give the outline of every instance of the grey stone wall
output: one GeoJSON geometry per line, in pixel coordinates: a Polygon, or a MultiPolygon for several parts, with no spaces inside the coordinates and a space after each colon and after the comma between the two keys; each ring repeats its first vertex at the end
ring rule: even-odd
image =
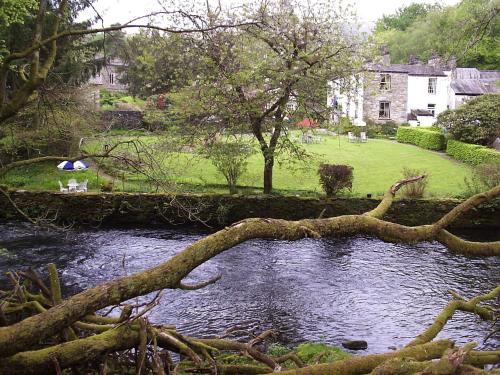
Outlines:
{"type": "MultiPolygon", "coordinates": [[[[338,198],[334,199],[268,195],[250,196],[210,194],[181,194],[177,195],[146,193],[93,193],[71,194],[44,192],[10,191],[10,195],[19,207],[33,217],[46,216],[48,212],[58,212],[57,219],[59,223],[69,223],[82,226],[102,225],[106,226],[183,224],[196,225],[189,214],[178,206],[199,208],[196,216],[210,225],[220,227],[249,217],[278,218],[292,220],[308,218],[329,217],[358,214],[371,210],[381,202],[377,199],[357,198],[338,198]]],[[[463,201],[452,199],[402,199],[394,202],[383,219],[396,223],[413,226],[433,223],[463,201]]],[[[455,228],[479,228],[483,227],[500,228],[500,200],[497,199],[482,205],[460,217],[451,225],[455,228]]],[[[20,219],[19,214],[2,194],[0,197],[0,219],[20,219]]]]}
{"type": "Polygon", "coordinates": [[[378,123],[384,123],[388,121],[394,121],[398,123],[402,123],[407,122],[408,75],[405,73],[388,73],[368,72],[365,76],[363,107],[364,120],[372,120],[378,123]],[[390,119],[379,119],[379,101],[386,101],[390,102],[390,119]],[[391,88],[388,90],[380,90],[380,84],[381,74],[390,74],[391,78],[391,88]]]}
{"type": "Polygon", "coordinates": [[[101,111],[101,119],[102,125],[104,129],[127,129],[131,130],[144,128],[143,113],[139,111],[112,110],[111,110],[101,111]]]}

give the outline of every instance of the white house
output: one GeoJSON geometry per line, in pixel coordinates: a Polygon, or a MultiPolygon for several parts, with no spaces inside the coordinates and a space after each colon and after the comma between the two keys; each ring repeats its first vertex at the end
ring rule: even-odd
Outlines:
{"type": "Polygon", "coordinates": [[[332,109],[335,119],[342,116],[350,117],[355,125],[364,125],[368,120],[378,123],[384,123],[390,121],[401,123],[407,122],[414,126],[430,126],[435,123],[437,115],[449,108],[455,108],[468,98],[490,92],[500,92],[496,82],[500,77],[500,71],[479,71],[475,69],[456,68],[455,59],[450,59],[445,65],[436,54],[425,64],[410,56],[410,64],[391,64],[389,53],[384,53],[382,64],[368,64],[363,71],[350,78],[331,83],[327,100],[332,109]]]}

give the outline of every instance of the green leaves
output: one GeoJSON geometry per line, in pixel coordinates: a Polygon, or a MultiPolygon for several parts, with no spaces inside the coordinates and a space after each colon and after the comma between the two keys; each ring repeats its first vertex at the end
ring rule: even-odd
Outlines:
{"type": "Polygon", "coordinates": [[[437,125],[447,130],[452,138],[463,142],[482,145],[489,145],[493,142],[500,131],[500,113],[498,109],[500,108],[500,94],[486,94],[470,100],[455,110],[451,110],[441,113],[438,117],[437,125]]]}
{"type": "Polygon", "coordinates": [[[401,8],[393,15],[385,16],[377,23],[373,38],[376,43],[388,45],[393,63],[406,63],[411,54],[419,56],[425,62],[434,52],[446,57],[456,55],[461,66],[488,69],[500,69],[500,47],[498,41],[500,29],[500,18],[498,14],[498,2],[494,0],[464,0],[457,5],[448,7],[432,6],[421,4],[413,4],[405,8],[401,8]]]}
{"type": "Polygon", "coordinates": [[[3,26],[7,27],[12,24],[17,23],[24,23],[26,17],[33,11],[37,8],[37,0],[0,0],[0,25],[3,24],[3,26]]]}

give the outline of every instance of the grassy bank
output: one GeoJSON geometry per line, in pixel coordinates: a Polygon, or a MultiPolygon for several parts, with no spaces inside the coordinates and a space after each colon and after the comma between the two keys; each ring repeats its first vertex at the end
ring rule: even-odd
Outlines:
{"type": "Polygon", "coordinates": [[[1,183],[17,189],[53,191],[59,191],[59,180],[66,188],[69,179],[75,179],[80,182],[88,179],[88,191],[99,191],[101,184],[108,180],[103,177],[98,175],[95,170],[91,169],[86,171],[61,171],[57,169],[57,163],[48,163],[42,163],[19,167],[14,170],[9,171],[0,182],[1,183]]]}
{"type": "MultiPolygon", "coordinates": [[[[347,164],[354,167],[354,175],[353,196],[380,195],[395,181],[402,177],[401,171],[405,167],[418,169],[429,173],[428,196],[443,197],[451,197],[460,196],[464,190],[463,179],[471,175],[470,167],[454,160],[441,153],[425,150],[414,146],[381,139],[371,139],[366,143],[349,143],[345,137],[323,136],[321,143],[302,145],[312,157],[303,163],[276,163],[274,170],[274,186],[278,194],[323,195],[317,175],[317,170],[320,163],[347,164]]],[[[168,178],[173,184],[173,188],[182,191],[217,193],[226,193],[225,180],[209,160],[205,159],[194,152],[168,153],[159,146],[157,153],[161,158],[162,178],[168,178]]],[[[78,172],[60,172],[51,163],[20,168],[9,173],[2,183],[18,188],[38,190],[58,190],[58,179],[66,185],[68,178],[89,179],[89,190],[98,190],[104,179],[102,173],[98,180],[97,171],[78,172]]],[[[116,191],[152,191],[144,176],[122,171],[110,160],[106,160],[107,167],[106,172],[114,174],[117,178],[114,185],[116,191]]],[[[239,182],[241,194],[261,193],[263,158],[257,150],[249,159],[248,169],[239,182]]],[[[115,135],[109,138],[91,143],[89,149],[100,149],[104,142],[111,143],[118,140],[129,139],[129,135],[115,135]]],[[[149,136],[140,137],[141,142],[152,145],[160,144],[165,135],[149,136]]]]}
{"type": "MultiPolygon", "coordinates": [[[[320,163],[347,164],[354,167],[354,182],[352,196],[363,196],[367,194],[380,195],[395,181],[401,178],[401,172],[404,167],[419,169],[429,174],[428,196],[444,197],[459,196],[464,190],[463,180],[472,173],[469,166],[453,160],[441,153],[425,150],[414,146],[381,139],[371,139],[366,143],[349,143],[345,137],[322,136],[322,143],[302,145],[312,157],[305,162],[292,164],[276,162],[274,170],[274,186],[277,193],[288,194],[315,195],[323,194],[317,175],[317,170],[320,163]]],[[[193,153],[184,152],[172,154],[168,156],[162,155],[164,169],[171,179],[184,191],[226,193],[225,180],[210,161],[193,153]]],[[[249,159],[248,169],[239,181],[241,193],[259,193],[262,188],[262,176],[263,158],[257,150],[249,159]]],[[[124,174],[129,190],[148,190],[147,184],[141,176],[124,174]]],[[[145,136],[140,138],[145,143],[152,144],[160,142],[161,136],[145,136]]],[[[100,147],[94,143],[93,147],[100,147]]]]}

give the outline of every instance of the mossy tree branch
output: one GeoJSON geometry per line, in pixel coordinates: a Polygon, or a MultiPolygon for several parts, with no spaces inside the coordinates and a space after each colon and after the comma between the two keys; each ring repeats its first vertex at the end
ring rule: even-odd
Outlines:
{"type": "Polygon", "coordinates": [[[457,310],[474,313],[478,314],[481,318],[490,320],[493,319],[494,315],[492,311],[480,306],[479,303],[490,300],[496,299],[500,294],[500,286],[498,286],[490,292],[473,298],[468,301],[461,299],[452,299],[435,319],[434,321],[427,329],[408,344],[409,347],[432,341],[436,337],[446,324],[453,316],[457,310]]]}
{"type": "MultiPolygon", "coordinates": [[[[26,319],[14,325],[0,328],[0,355],[8,356],[30,347],[35,342],[48,338],[67,326],[100,309],[142,295],[165,288],[177,288],[182,281],[192,270],[218,254],[248,240],[257,238],[272,239],[297,240],[306,237],[319,237],[335,235],[370,234],[387,241],[411,243],[428,240],[448,241],[448,236],[440,231],[436,236],[433,225],[410,227],[388,222],[366,215],[346,215],[324,219],[308,219],[296,221],[290,221],[275,219],[247,219],[201,239],[189,246],[166,262],[148,270],[110,281],[82,292],[55,306],[48,311],[26,319]]],[[[474,243],[474,250],[472,254],[500,255],[500,241],[490,243],[474,243]]],[[[471,254],[468,250],[460,247],[462,240],[458,239],[458,247],[451,242],[447,243],[451,250],[457,250],[466,254],[471,254]]],[[[480,199],[475,196],[464,202],[469,209],[480,203],[480,199]]],[[[500,186],[486,192],[488,200],[500,194],[500,186]]]]}

